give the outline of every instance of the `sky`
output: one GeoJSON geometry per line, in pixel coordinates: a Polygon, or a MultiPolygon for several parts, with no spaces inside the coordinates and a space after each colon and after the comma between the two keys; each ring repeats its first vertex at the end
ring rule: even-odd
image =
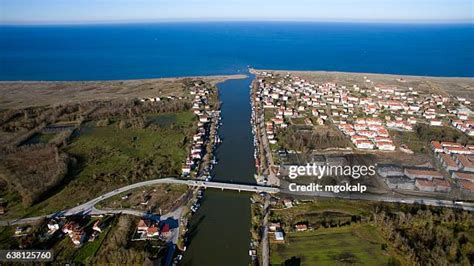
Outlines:
{"type": "Polygon", "coordinates": [[[178,21],[247,20],[316,21],[411,22],[465,22],[474,23],[474,0],[0,0],[0,24],[84,23],[116,22],[139,21],[178,21]]]}

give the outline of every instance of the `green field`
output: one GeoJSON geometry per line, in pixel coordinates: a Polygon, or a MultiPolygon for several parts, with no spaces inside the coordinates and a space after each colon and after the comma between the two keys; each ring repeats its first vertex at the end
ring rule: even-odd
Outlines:
{"type": "Polygon", "coordinates": [[[175,176],[179,174],[182,163],[187,155],[188,135],[194,133],[194,116],[190,111],[170,114],[151,114],[146,116],[147,126],[142,128],[136,127],[128,127],[122,128],[118,126],[119,120],[113,120],[105,126],[98,126],[96,121],[89,122],[82,126],[80,132],[64,150],[76,159],[76,163],[71,167],[65,181],[62,186],[53,191],[49,197],[40,203],[26,209],[19,204],[10,207],[9,216],[23,216],[43,214],[47,214],[74,206],[78,203],[86,201],[106,192],[127,184],[148,179],[175,176]]]}
{"type": "Polygon", "coordinates": [[[271,265],[283,265],[286,261],[287,265],[340,265],[349,264],[372,265],[385,265],[394,260],[389,251],[383,249],[382,246],[385,242],[374,227],[368,224],[364,224],[335,228],[322,229],[314,231],[288,233],[285,237],[286,239],[285,244],[275,243],[271,243],[270,259],[271,265]]]}
{"type": "Polygon", "coordinates": [[[306,221],[310,222],[319,220],[323,218],[323,214],[328,213],[338,214],[340,216],[348,216],[349,218],[353,215],[358,215],[365,216],[369,215],[372,208],[370,202],[362,201],[351,201],[335,199],[320,199],[315,202],[307,204],[300,204],[295,207],[287,209],[274,209],[271,213],[271,220],[275,221],[279,221],[284,224],[291,225],[299,222],[306,221]]]}
{"type": "MultiPolygon", "coordinates": [[[[184,112],[184,113],[160,115],[149,115],[151,121],[159,121],[161,127],[157,131],[146,128],[120,128],[116,126],[116,122],[104,127],[95,127],[88,129],[76,140],[68,147],[67,152],[88,162],[77,177],[80,179],[87,179],[94,175],[102,175],[108,173],[127,171],[131,166],[131,162],[135,160],[151,160],[149,167],[154,167],[158,172],[164,163],[170,170],[178,171],[186,155],[187,151],[183,145],[186,137],[185,132],[191,127],[193,116],[191,113],[184,112]]],[[[124,175],[123,179],[128,179],[124,175]]]]}

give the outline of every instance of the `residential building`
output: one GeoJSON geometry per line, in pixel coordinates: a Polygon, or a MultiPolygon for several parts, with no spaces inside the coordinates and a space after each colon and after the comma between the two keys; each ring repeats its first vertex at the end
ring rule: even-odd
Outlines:
{"type": "Polygon", "coordinates": [[[474,173],[460,172],[453,172],[452,174],[452,178],[457,179],[469,181],[474,183],[474,173]]]}
{"type": "Polygon", "coordinates": [[[462,170],[466,172],[474,172],[474,155],[466,155],[458,154],[456,155],[455,156],[456,162],[460,165],[462,170]]]}
{"type": "Polygon", "coordinates": [[[459,170],[458,164],[456,162],[449,154],[444,153],[440,153],[439,152],[438,157],[440,160],[440,161],[446,170],[447,171],[455,171],[459,170]]]}
{"type": "Polygon", "coordinates": [[[417,187],[420,191],[427,192],[434,192],[435,190],[435,186],[431,180],[421,179],[415,179],[415,183],[416,189],[417,187]]]}
{"type": "Polygon", "coordinates": [[[284,241],[284,236],[283,232],[279,231],[278,231],[274,233],[275,235],[275,240],[278,241],[284,241]]]}
{"type": "Polygon", "coordinates": [[[296,224],[295,227],[296,231],[300,232],[303,231],[307,231],[308,229],[307,225],[305,224],[296,224]]]}
{"type": "Polygon", "coordinates": [[[405,168],[404,172],[405,176],[409,177],[411,179],[426,179],[431,180],[434,178],[443,178],[443,175],[437,171],[435,170],[420,169],[412,168],[405,168]]]}
{"type": "Polygon", "coordinates": [[[451,191],[451,186],[449,182],[445,179],[440,179],[436,178],[432,180],[433,184],[435,187],[435,191],[440,192],[444,192],[446,193],[451,191]]]}
{"type": "Polygon", "coordinates": [[[169,224],[168,223],[164,223],[164,224],[161,229],[161,231],[162,237],[167,238],[169,237],[171,233],[171,229],[169,224]]]}
{"type": "Polygon", "coordinates": [[[474,182],[466,181],[468,180],[462,180],[462,179],[458,181],[458,183],[462,191],[468,193],[474,193],[474,182]]]}

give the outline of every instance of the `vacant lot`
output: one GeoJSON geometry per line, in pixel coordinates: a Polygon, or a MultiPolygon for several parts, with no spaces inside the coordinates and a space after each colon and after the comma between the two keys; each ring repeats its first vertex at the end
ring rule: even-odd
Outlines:
{"type": "Polygon", "coordinates": [[[162,184],[138,189],[118,195],[99,203],[98,207],[102,209],[110,208],[115,209],[123,209],[121,208],[134,209],[144,211],[150,211],[154,213],[166,213],[171,211],[182,204],[184,199],[185,194],[189,189],[186,185],[168,184],[162,184]]]}
{"type": "Polygon", "coordinates": [[[282,130],[277,134],[278,142],[280,148],[304,152],[312,150],[323,150],[333,148],[344,148],[350,146],[350,141],[338,131],[328,126],[319,126],[315,129],[311,126],[292,126],[287,129],[282,130]]]}
{"type": "Polygon", "coordinates": [[[374,227],[367,224],[335,228],[331,228],[313,231],[288,233],[286,236],[286,244],[271,243],[271,265],[280,265],[286,262],[299,262],[303,265],[331,265],[350,264],[373,265],[382,265],[386,264],[393,259],[389,251],[385,250],[387,247],[385,242],[374,227]]]}
{"type": "Polygon", "coordinates": [[[366,201],[347,201],[335,199],[322,199],[311,203],[299,204],[297,207],[281,209],[272,209],[270,220],[281,222],[285,229],[285,231],[292,230],[292,225],[300,222],[304,222],[317,224],[321,224],[322,220],[328,221],[333,220],[342,221],[348,218],[350,222],[352,216],[369,216],[373,208],[373,204],[366,201]]]}
{"type": "Polygon", "coordinates": [[[389,130],[391,136],[392,136],[396,146],[398,147],[403,144],[404,144],[412,151],[416,153],[424,153],[429,149],[428,144],[426,141],[420,139],[416,132],[403,131],[393,130],[389,130]]]}

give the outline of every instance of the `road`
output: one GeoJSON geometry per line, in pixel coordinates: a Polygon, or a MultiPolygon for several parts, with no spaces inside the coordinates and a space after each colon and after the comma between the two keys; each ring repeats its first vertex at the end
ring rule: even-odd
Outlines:
{"type": "MultiPolygon", "coordinates": [[[[290,191],[288,187],[289,182],[282,180],[280,188],[270,187],[255,185],[248,185],[217,182],[213,182],[197,180],[186,180],[169,177],[170,178],[155,179],[141,182],[129,185],[123,187],[104,194],[96,198],[72,208],[64,211],[60,211],[52,214],[34,217],[10,220],[8,221],[0,221],[0,226],[13,225],[17,224],[30,223],[37,221],[44,218],[58,216],[68,216],[80,214],[94,214],[94,211],[99,211],[93,207],[98,203],[104,200],[122,193],[138,188],[152,185],[163,184],[181,184],[196,187],[216,188],[220,189],[240,191],[275,193],[282,193],[292,195],[320,197],[339,198],[343,199],[364,200],[409,204],[420,204],[432,206],[456,208],[465,210],[474,211],[474,203],[470,202],[464,202],[461,204],[456,204],[452,201],[448,200],[444,200],[432,199],[424,197],[399,197],[388,195],[379,195],[366,193],[354,194],[349,194],[325,192],[304,192],[290,191]]],[[[132,210],[111,210],[103,211],[101,212],[116,213],[126,213],[139,216],[144,213],[132,210]]]]}
{"type": "Polygon", "coordinates": [[[246,185],[229,183],[219,182],[194,181],[191,181],[187,184],[191,186],[196,186],[208,188],[216,188],[224,190],[231,190],[253,192],[259,193],[261,192],[272,193],[277,193],[280,191],[278,188],[265,186],[255,185],[246,185]]]}
{"type": "Polygon", "coordinates": [[[312,192],[290,191],[288,187],[290,183],[282,180],[281,183],[280,192],[284,194],[303,196],[336,198],[355,200],[365,200],[374,201],[395,203],[406,204],[419,204],[439,207],[443,207],[456,208],[470,211],[474,211],[474,202],[462,202],[462,204],[457,204],[450,200],[444,200],[434,199],[423,197],[413,197],[397,196],[385,194],[356,193],[348,194],[343,193],[321,192],[312,192]]]}
{"type": "Polygon", "coordinates": [[[280,186],[280,180],[273,171],[274,167],[274,162],[273,158],[272,153],[266,132],[264,114],[260,105],[260,103],[255,103],[255,108],[254,112],[256,132],[259,136],[257,138],[259,142],[263,145],[264,152],[266,156],[267,165],[267,169],[268,175],[267,174],[268,181],[269,186],[280,186]]]}
{"type": "Polygon", "coordinates": [[[262,224],[263,229],[261,242],[262,244],[262,265],[264,266],[268,266],[269,264],[269,251],[268,230],[268,221],[270,205],[270,200],[268,196],[266,196],[265,199],[263,211],[264,211],[264,216],[262,224]]]}
{"type": "Polygon", "coordinates": [[[131,190],[141,187],[154,185],[161,184],[180,184],[197,187],[216,188],[230,190],[242,191],[257,192],[277,193],[280,191],[276,188],[273,188],[255,185],[245,185],[228,183],[218,182],[214,182],[194,180],[186,180],[169,177],[171,178],[166,178],[150,180],[137,183],[120,188],[102,195],[85,203],[67,210],[64,215],[68,216],[78,214],[84,212],[90,212],[95,205],[101,201],[106,199],[131,190]]]}
{"type": "Polygon", "coordinates": [[[180,184],[195,187],[215,188],[229,190],[255,192],[279,193],[279,189],[277,188],[254,185],[248,185],[206,181],[196,180],[185,180],[172,177],[167,178],[155,179],[141,182],[129,185],[116,189],[77,206],[64,211],[60,211],[52,214],[34,217],[10,220],[8,221],[0,221],[0,226],[28,223],[32,223],[41,219],[56,216],[69,216],[81,214],[94,214],[117,213],[124,213],[137,216],[141,216],[145,213],[139,211],[131,210],[98,210],[93,207],[104,200],[128,191],[142,187],[160,184],[180,184]]]}
{"type": "MultiPolygon", "coordinates": [[[[387,195],[380,195],[365,193],[355,194],[349,194],[326,192],[311,192],[291,191],[289,188],[289,182],[282,180],[280,188],[260,186],[258,185],[247,185],[196,180],[184,180],[170,177],[145,181],[129,185],[104,194],[87,202],[67,210],[48,215],[4,221],[0,221],[0,226],[16,225],[19,224],[32,223],[44,218],[59,216],[68,216],[80,214],[127,214],[142,217],[148,214],[141,211],[126,209],[121,209],[99,210],[94,206],[104,200],[136,188],[159,184],[181,184],[196,187],[214,188],[230,190],[256,192],[279,193],[302,196],[320,197],[337,198],[355,200],[365,200],[406,204],[418,204],[434,206],[455,208],[474,211],[474,203],[469,202],[457,203],[447,200],[441,200],[419,197],[399,197],[387,195]]],[[[267,196],[264,205],[264,211],[262,239],[262,265],[266,266],[269,265],[268,220],[268,213],[269,201],[267,196]]],[[[173,212],[166,214],[159,218],[162,220],[170,218],[175,219],[179,222],[183,208],[179,208],[173,212]]],[[[179,236],[179,229],[172,231],[169,241],[175,247],[179,236]]]]}

